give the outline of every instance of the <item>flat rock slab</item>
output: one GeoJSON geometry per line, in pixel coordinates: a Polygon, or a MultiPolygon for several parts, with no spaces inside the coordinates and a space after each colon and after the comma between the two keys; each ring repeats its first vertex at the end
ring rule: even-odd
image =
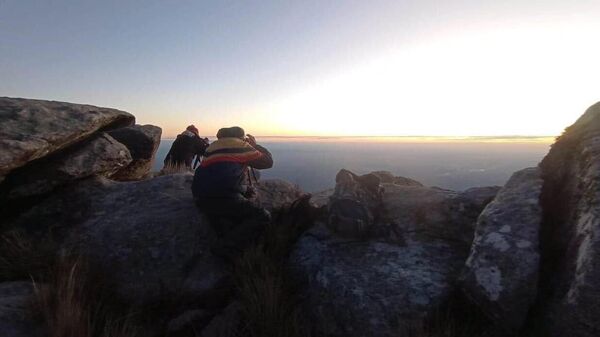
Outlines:
{"type": "Polygon", "coordinates": [[[0,150],[0,181],[11,171],[32,161],[46,156],[83,140],[99,130],[114,127],[133,125],[135,120],[134,116],[124,111],[87,105],[50,101],[16,98],[0,97],[0,150]]]}

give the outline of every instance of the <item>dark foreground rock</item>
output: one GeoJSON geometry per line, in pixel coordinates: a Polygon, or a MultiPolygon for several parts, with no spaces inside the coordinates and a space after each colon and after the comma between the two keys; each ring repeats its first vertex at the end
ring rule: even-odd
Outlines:
{"type": "MultiPolygon", "coordinates": [[[[402,185],[382,184],[381,215],[374,214],[369,230],[350,235],[352,231],[344,231],[340,234],[339,227],[322,222],[304,234],[297,243],[290,258],[290,267],[294,276],[302,285],[303,305],[319,333],[329,336],[398,336],[417,326],[437,312],[452,294],[459,273],[469,252],[470,241],[466,242],[473,234],[475,221],[481,211],[497,192],[498,188],[487,188],[461,193],[420,186],[415,184],[402,185]]],[[[353,191],[362,187],[350,188],[345,180],[343,191],[353,191]]],[[[361,193],[353,193],[352,200],[360,203],[361,193]]]]}
{"type": "Polygon", "coordinates": [[[148,176],[155,158],[155,154],[159,146],[162,132],[161,128],[151,125],[136,125],[109,131],[109,135],[119,142],[126,146],[131,154],[132,162],[126,167],[119,170],[116,174],[112,175],[112,179],[125,181],[138,180],[142,179],[148,176]]]}
{"type": "Polygon", "coordinates": [[[36,159],[44,157],[85,139],[101,129],[114,128],[134,124],[135,118],[130,114],[119,110],[78,104],[50,101],[1,97],[0,102],[0,158],[0,182],[11,171],[36,159]]]}
{"type": "Polygon", "coordinates": [[[531,306],[536,299],[540,257],[539,244],[539,236],[542,217],[540,198],[543,183],[539,168],[530,168],[515,173],[493,201],[487,206],[478,219],[474,242],[462,277],[463,292],[498,324],[497,328],[505,331],[513,335],[521,329],[531,306]]]}
{"type": "MultiPolygon", "coordinates": [[[[24,228],[38,236],[53,234],[56,241],[62,241],[62,247],[66,252],[88,256],[93,264],[108,271],[117,293],[129,303],[139,304],[160,302],[166,298],[184,298],[191,300],[213,296],[227,275],[223,262],[212,256],[210,249],[213,234],[206,219],[200,215],[194,204],[191,192],[192,174],[176,174],[135,182],[117,182],[102,178],[95,178],[61,190],[14,221],[11,227],[24,228]]],[[[266,181],[266,185],[278,192],[261,196],[264,201],[270,204],[278,204],[269,197],[274,196],[289,199],[282,191],[295,195],[299,192],[280,185],[277,181],[271,182],[266,181]]]]}
{"type": "Polygon", "coordinates": [[[588,337],[600,335],[600,180],[600,102],[593,106],[572,126],[559,138],[540,165],[544,182],[542,197],[544,212],[542,235],[542,267],[540,281],[540,293],[535,311],[541,322],[545,336],[555,336],[588,337]]]}
{"type": "Polygon", "coordinates": [[[296,278],[304,285],[303,296],[305,311],[320,333],[327,336],[401,336],[409,330],[420,325],[426,317],[436,312],[449,297],[453,289],[454,281],[466,257],[466,252],[442,240],[432,240],[428,242],[411,241],[403,245],[374,241],[350,240],[335,236],[323,225],[319,225],[303,235],[297,244],[290,261],[290,265],[296,278]]]}
{"type": "Polygon", "coordinates": [[[8,337],[43,337],[47,335],[40,324],[32,319],[33,287],[30,282],[6,282],[0,284],[0,335],[8,337]]]}
{"type": "Polygon", "coordinates": [[[160,177],[145,181],[129,183],[119,183],[103,179],[97,179],[87,184],[80,184],[78,188],[88,195],[88,207],[85,219],[71,227],[64,248],[79,253],[90,258],[93,264],[109,270],[119,295],[132,303],[154,303],[164,299],[181,297],[196,298],[204,296],[215,288],[225,275],[221,263],[210,254],[211,231],[208,223],[198,212],[194,205],[190,190],[192,174],[180,174],[160,177]]]}

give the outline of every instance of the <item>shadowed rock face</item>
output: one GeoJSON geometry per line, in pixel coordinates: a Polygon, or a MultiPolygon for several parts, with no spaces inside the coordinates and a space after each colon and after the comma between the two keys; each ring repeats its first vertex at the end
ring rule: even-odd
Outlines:
{"type": "Polygon", "coordinates": [[[162,132],[161,128],[151,125],[136,125],[109,131],[108,134],[116,140],[126,146],[131,154],[132,162],[126,167],[120,170],[110,178],[117,180],[125,181],[138,180],[145,178],[150,172],[155,156],[155,154],[160,144],[160,140],[162,132]]]}
{"type": "Polygon", "coordinates": [[[544,182],[542,197],[544,212],[542,235],[542,267],[540,281],[540,293],[536,310],[537,316],[541,317],[547,336],[559,336],[588,337],[600,335],[600,250],[600,102],[593,106],[572,126],[559,138],[540,165],[544,182]]]}
{"type": "MultiPolygon", "coordinates": [[[[200,215],[194,203],[191,192],[192,173],[163,176],[136,182],[117,182],[102,178],[89,179],[63,189],[19,217],[12,225],[38,235],[54,235],[65,251],[86,256],[90,259],[92,264],[109,272],[109,281],[114,283],[116,293],[129,303],[139,304],[156,303],[164,299],[183,298],[191,301],[219,296],[217,291],[228,274],[222,261],[213,257],[209,250],[213,235],[207,220],[200,215]]],[[[270,196],[283,199],[291,199],[283,191],[294,195],[300,193],[274,181],[265,181],[266,190],[277,191],[260,195],[267,204],[276,205],[278,201],[270,200],[270,196]]]]}
{"type": "Polygon", "coordinates": [[[321,333],[328,336],[399,336],[409,328],[417,326],[429,315],[433,314],[448,299],[453,288],[454,280],[466,257],[466,252],[443,240],[431,240],[427,242],[410,241],[403,245],[374,241],[350,240],[335,236],[324,225],[318,225],[303,235],[292,254],[290,264],[296,279],[304,283],[303,298],[305,310],[321,333]]]}
{"type": "Polygon", "coordinates": [[[41,165],[28,166],[9,176],[4,186],[8,199],[15,199],[44,194],[51,191],[55,188],[75,181],[95,175],[109,177],[130,164],[132,160],[129,149],[104,132],[75,148],[71,148],[58,157],[45,161],[41,165]]]}
{"type": "Polygon", "coordinates": [[[145,181],[129,183],[119,183],[100,179],[77,187],[87,190],[89,207],[84,220],[70,229],[64,247],[89,257],[94,265],[98,265],[110,270],[120,296],[134,303],[156,302],[163,298],[173,298],[177,296],[201,297],[215,288],[224,275],[219,263],[209,252],[211,233],[208,223],[196,210],[190,192],[192,176],[187,174],[160,177],[145,181]]]}
{"type": "Polygon", "coordinates": [[[132,125],[136,119],[131,114],[114,109],[95,107],[96,106],[49,101],[15,98],[0,97],[0,153],[0,182],[11,171],[33,160],[44,157],[85,139],[97,131],[102,129],[132,125]]]}
{"type": "Polygon", "coordinates": [[[0,332],[2,336],[19,337],[41,337],[46,335],[40,325],[32,319],[31,307],[31,303],[33,295],[33,285],[29,282],[6,282],[0,284],[0,332]]]}
{"type": "Polygon", "coordinates": [[[468,249],[472,241],[476,220],[483,209],[495,196],[500,188],[494,187],[473,188],[463,192],[458,192],[436,188],[413,186],[404,186],[392,184],[384,184],[384,202],[387,221],[379,225],[376,230],[385,234],[388,238],[397,237],[402,241],[408,238],[424,241],[431,239],[440,239],[459,244],[468,249]]]}
{"type": "Polygon", "coordinates": [[[515,173],[493,201],[487,206],[478,219],[474,242],[462,276],[462,284],[463,292],[497,323],[499,328],[510,333],[515,333],[521,328],[536,297],[539,268],[539,237],[542,215],[540,196],[543,184],[539,168],[530,168],[515,173]]]}
{"type": "MultiPolygon", "coordinates": [[[[320,223],[304,234],[297,243],[290,258],[290,267],[294,276],[302,285],[303,304],[319,332],[328,336],[397,336],[418,325],[425,319],[435,313],[449,298],[454,288],[455,281],[467,257],[476,219],[481,211],[497,192],[499,188],[484,188],[461,193],[411,184],[407,186],[388,183],[381,185],[383,192],[381,213],[366,234],[363,230],[353,236],[348,229],[340,234],[339,228],[320,223]]],[[[345,187],[335,189],[355,192],[360,186],[347,187],[349,181],[337,181],[345,187]]],[[[368,193],[352,193],[352,197],[361,203],[360,196],[368,193]]],[[[336,200],[335,192],[331,200],[336,200]]],[[[370,198],[363,203],[369,204],[370,198]]]]}

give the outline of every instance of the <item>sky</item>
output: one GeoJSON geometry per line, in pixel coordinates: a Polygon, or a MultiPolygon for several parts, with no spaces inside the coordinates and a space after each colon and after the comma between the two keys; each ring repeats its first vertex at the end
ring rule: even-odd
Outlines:
{"type": "Polygon", "coordinates": [[[506,0],[316,1],[174,1],[0,0],[0,96],[36,98],[89,104],[117,108],[133,113],[140,124],[154,124],[163,128],[163,137],[173,137],[190,124],[195,124],[203,135],[214,135],[219,127],[238,125],[255,135],[270,136],[548,136],[557,135],[600,98],[600,1],[506,0]]]}

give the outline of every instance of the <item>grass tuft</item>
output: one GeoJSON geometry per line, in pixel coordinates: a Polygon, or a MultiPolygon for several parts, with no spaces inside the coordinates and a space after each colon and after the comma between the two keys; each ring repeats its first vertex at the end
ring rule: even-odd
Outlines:
{"type": "Polygon", "coordinates": [[[172,175],[170,174],[187,173],[192,171],[185,165],[179,165],[171,163],[167,163],[157,174],[157,176],[172,175]]]}
{"type": "Polygon", "coordinates": [[[281,210],[275,220],[266,230],[262,241],[257,245],[247,250],[235,265],[235,274],[237,288],[243,308],[244,323],[238,335],[256,337],[305,337],[310,335],[309,326],[302,316],[296,294],[296,287],[290,279],[286,269],[287,257],[294,243],[298,238],[313,222],[317,212],[309,203],[310,197],[306,196],[299,199],[288,208],[281,210]]]}
{"type": "Polygon", "coordinates": [[[29,238],[23,233],[17,230],[13,230],[0,235],[0,281],[12,281],[28,279],[45,279],[50,272],[51,266],[55,265],[55,258],[56,244],[49,240],[41,240],[37,242],[29,238]]]}
{"type": "Polygon", "coordinates": [[[115,303],[107,290],[108,288],[100,273],[93,272],[89,265],[80,257],[65,256],[58,259],[51,277],[44,283],[36,284],[34,309],[38,316],[45,324],[50,337],[137,337],[140,331],[136,324],[132,312],[115,303]]]}

